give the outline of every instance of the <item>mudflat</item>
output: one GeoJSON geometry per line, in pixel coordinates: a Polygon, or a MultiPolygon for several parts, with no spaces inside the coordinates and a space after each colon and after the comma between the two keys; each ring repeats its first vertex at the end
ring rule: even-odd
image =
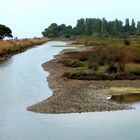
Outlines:
{"type": "Polygon", "coordinates": [[[44,70],[49,72],[50,73],[48,78],[49,86],[52,90],[53,91],[53,95],[47,99],[44,100],[27,108],[30,111],[38,112],[43,113],[54,113],[52,114],[59,113],[73,113],[80,112],[78,113],[85,112],[105,111],[120,110],[128,109],[132,108],[128,104],[118,103],[107,99],[110,93],[108,92],[110,88],[115,87],[136,87],[134,88],[140,87],[140,80],[111,80],[113,81],[105,80],[83,80],[69,79],[63,76],[65,72],[67,72],[70,68],[65,66],[61,63],[59,62],[62,60],[66,57],[67,53],[63,53],[71,50],[66,50],[64,51],[63,51],[52,60],[43,64],[42,66],[44,70]]]}

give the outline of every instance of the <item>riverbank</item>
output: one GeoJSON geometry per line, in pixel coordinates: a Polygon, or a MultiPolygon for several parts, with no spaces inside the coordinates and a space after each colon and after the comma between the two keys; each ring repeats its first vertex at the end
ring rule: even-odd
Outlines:
{"type": "MultiPolygon", "coordinates": [[[[59,63],[67,57],[67,53],[63,53],[65,52],[69,52],[71,50],[66,50],[62,53],[58,55],[54,59],[42,65],[45,71],[48,71],[50,74],[48,78],[49,85],[53,92],[53,95],[49,98],[27,108],[30,111],[45,113],[67,113],[86,112],[105,111],[120,110],[129,109],[132,107],[127,104],[121,104],[110,100],[106,100],[110,93],[109,89],[113,87],[133,87],[137,88],[140,87],[140,81],[138,80],[115,80],[111,81],[107,80],[82,80],[70,79],[64,76],[64,74],[70,70],[71,70],[71,68],[66,66],[61,63],[59,63]]],[[[72,52],[74,51],[73,49],[72,52]]]]}
{"type": "Polygon", "coordinates": [[[15,54],[20,53],[28,49],[29,48],[34,47],[32,46],[40,45],[49,41],[49,39],[45,38],[34,38],[32,39],[21,39],[17,40],[19,39],[15,40],[0,40],[0,63],[1,63],[10,57],[15,54]]]}

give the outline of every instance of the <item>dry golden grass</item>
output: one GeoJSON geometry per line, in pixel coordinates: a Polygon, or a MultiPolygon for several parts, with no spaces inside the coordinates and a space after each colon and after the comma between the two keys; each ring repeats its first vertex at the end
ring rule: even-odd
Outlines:
{"type": "Polygon", "coordinates": [[[25,49],[34,45],[38,45],[44,43],[48,41],[48,39],[44,38],[35,38],[33,39],[29,39],[13,40],[0,40],[0,56],[1,56],[12,53],[16,52],[21,51],[24,49],[25,49]]]}
{"type": "Polygon", "coordinates": [[[128,63],[130,64],[125,64],[125,72],[129,74],[134,74],[139,75],[140,73],[140,64],[132,63],[128,63]]]}

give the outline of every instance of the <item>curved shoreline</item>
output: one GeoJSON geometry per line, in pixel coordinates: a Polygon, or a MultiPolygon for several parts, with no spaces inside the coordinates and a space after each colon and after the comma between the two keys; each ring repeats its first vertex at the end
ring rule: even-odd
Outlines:
{"type": "Polygon", "coordinates": [[[68,79],[62,76],[69,68],[62,65],[59,61],[64,58],[66,54],[62,53],[54,57],[56,58],[52,60],[43,64],[42,66],[44,70],[49,72],[48,80],[49,86],[52,90],[53,91],[53,95],[47,99],[44,100],[34,105],[28,107],[27,110],[35,112],[46,113],[54,114],[61,113],[73,113],[80,112],[78,113],[85,112],[106,111],[130,109],[131,107],[125,104],[120,104],[106,99],[109,95],[109,93],[104,93],[103,90],[112,87],[140,87],[140,81],[138,80],[131,80],[133,81],[127,80],[122,80],[104,81],[100,80],[98,81],[92,80],[94,81],[82,80],[76,80],[68,79]]]}
{"type": "MultiPolygon", "coordinates": [[[[36,42],[31,42],[33,39],[29,39],[17,40],[11,40],[11,42],[7,45],[11,45],[10,46],[6,46],[1,50],[0,55],[0,64],[4,62],[11,57],[16,54],[22,53],[23,52],[29,49],[43,44],[51,40],[47,38],[46,39],[40,38],[37,39],[34,39],[36,42]],[[13,47],[10,47],[13,45],[13,41],[15,43],[13,47]],[[16,43],[20,43],[22,44],[18,44],[16,47],[16,43]],[[22,41],[24,41],[23,45],[22,42],[22,41]]],[[[4,42],[5,41],[1,42],[3,41],[0,42],[2,45],[4,42]]]]}

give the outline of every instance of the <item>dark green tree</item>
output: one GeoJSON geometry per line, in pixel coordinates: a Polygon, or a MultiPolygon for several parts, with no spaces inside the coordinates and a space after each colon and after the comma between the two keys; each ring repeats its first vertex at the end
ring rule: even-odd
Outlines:
{"type": "Polygon", "coordinates": [[[107,32],[107,22],[105,18],[102,19],[101,28],[101,32],[102,34],[106,34],[107,32]]]}
{"type": "Polygon", "coordinates": [[[119,23],[118,19],[115,19],[114,24],[114,32],[117,34],[119,31],[119,27],[120,29],[119,24],[119,23]]]}
{"type": "Polygon", "coordinates": [[[93,34],[94,26],[93,27],[94,23],[94,19],[90,18],[87,18],[85,22],[85,35],[88,35],[89,36],[93,34]]]}
{"type": "Polygon", "coordinates": [[[77,20],[77,24],[75,28],[75,35],[84,35],[85,33],[85,21],[82,17],[81,19],[77,20]]]}
{"type": "Polygon", "coordinates": [[[131,31],[133,34],[136,30],[136,26],[135,28],[136,25],[134,19],[132,19],[131,26],[131,31]]]}
{"type": "Polygon", "coordinates": [[[137,26],[137,31],[140,31],[140,21],[138,21],[137,26]]]}
{"type": "Polygon", "coordinates": [[[123,30],[123,23],[120,19],[119,21],[119,32],[121,33],[123,30]]]}
{"type": "Polygon", "coordinates": [[[137,34],[139,34],[140,36],[140,21],[138,21],[137,24],[137,34]]]}
{"type": "Polygon", "coordinates": [[[107,32],[111,35],[115,34],[114,33],[114,21],[109,21],[107,24],[107,32]]]}
{"type": "Polygon", "coordinates": [[[101,19],[97,18],[98,19],[94,19],[93,25],[92,34],[98,35],[96,34],[101,34],[101,29],[102,23],[101,19]]]}
{"type": "Polygon", "coordinates": [[[58,37],[60,37],[69,38],[71,35],[72,30],[72,26],[68,25],[70,26],[66,26],[65,24],[62,24],[58,26],[58,37]]]}
{"type": "Polygon", "coordinates": [[[66,37],[67,38],[71,36],[72,34],[72,26],[68,25],[70,26],[66,26],[65,24],[58,25],[55,23],[52,24],[42,32],[42,35],[45,37],[53,38],[60,37],[66,37]]]}
{"type": "Polygon", "coordinates": [[[13,35],[12,37],[12,32],[10,28],[4,25],[1,25],[0,23],[0,40],[4,39],[6,37],[11,37],[12,39],[13,35]]]}
{"type": "Polygon", "coordinates": [[[130,31],[130,27],[129,20],[127,17],[125,21],[124,32],[129,32],[130,31]]]}
{"type": "Polygon", "coordinates": [[[123,25],[122,21],[119,21],[118,19],[115,19],[114,23],[113,21],[113,33],[116,35],[120,34],[120,33],[122,30],[122,23],[123,25]]]}
{"type": "Polygon", "coordinates": [[[53,23],[41,33],[44,35],[42,36],[52,38],[58,37],[58,27],[56,23],[53,23]]]}
{"type": "Polygon", "coordinates": [[[70,38],[72,35],[72,30],[73,30],[71,25],[67,26],[66,27],[65,38],[70,38]]]}
{"type": "Polygon", "coordinates": [[[60,24],[62,25],[59,25],[57,29],[59,37],[60,36],[64,36],[66,32],[66,25],[64,24],[60,24]]]}
{"type": "Polygon", "coordinates": [[[42,32],[43,36],[46,37],[53,37],[51,38],[58,37],[65,37],[80,36],[84,36],[82,35],[89,36],[117,36],[122,37],[120,36],[135,35],[139,35],[140,33],[140,21],[137,22],[137,28],[134,20],[133,18],[130,26],[129,20],[127,17],[123,26],[123,22],[120,20],[116,19],[113,21],[107,21],[104,17],[103,19],[95,18],[88,18],[84,19],[82,18],[78,20],[77,19],[77,23],[75,27],[73,29],[71,25],[67,26],[64,24],[59,25],[59,26],[55,23],[52,24],[42,32]]]}

